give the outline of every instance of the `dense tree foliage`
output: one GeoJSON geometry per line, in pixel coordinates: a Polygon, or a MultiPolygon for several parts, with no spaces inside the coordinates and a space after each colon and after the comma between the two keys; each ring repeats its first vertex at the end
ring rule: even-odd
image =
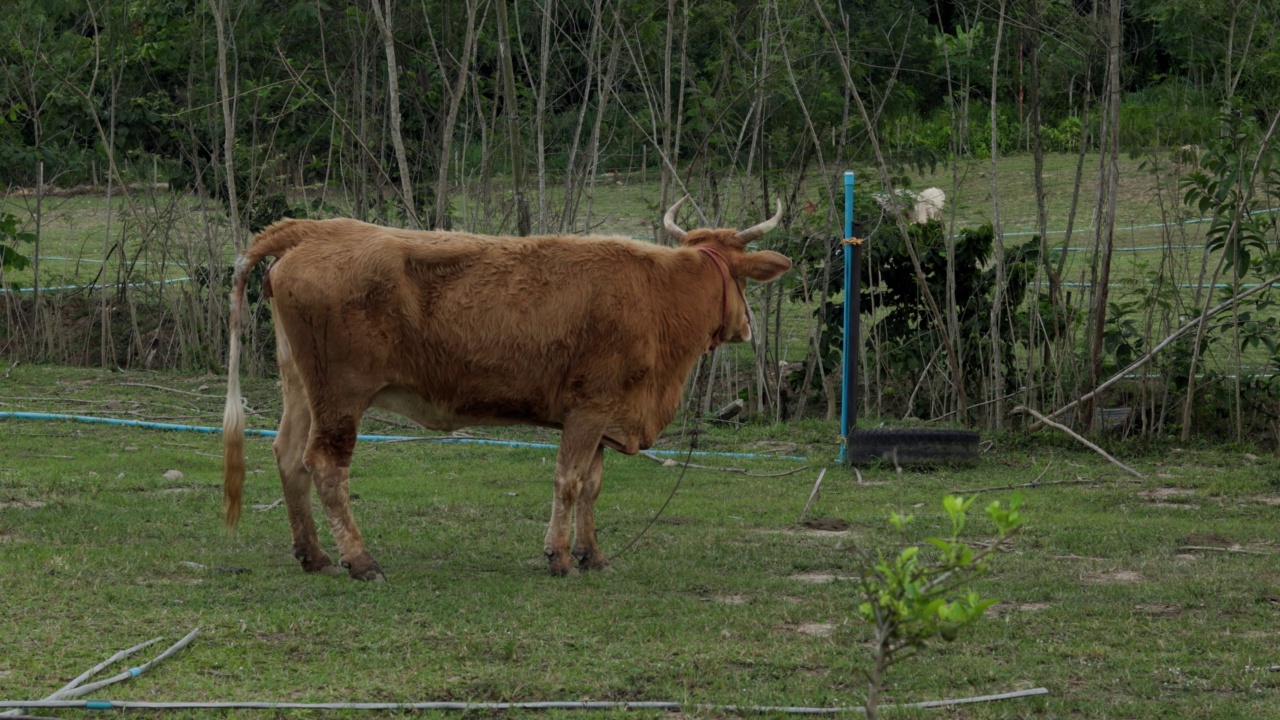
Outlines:
{"type": "MultiPolygon", "coordinates": [[[[821,155],[828,162],[867,157],[864,126],[849,106],[849,90],[837,64],[846,62],[894,162],[935,161],[954,151],[989,153],[989,123],[981,109],[997,96],[1000,151],[1029,150],[1028,54],[1039,52],[1039,121],[1049,150],[1074,150],[1085,120],[1085,142],[1096,142],[1098,114],[1085,108],[1106,83],[1099,41],[1106,18],[1093,3],[1023,0],[1005,7],[1009,41],[1002,43],[996,88],[991,83],[997,9],[982,3],[778,0],[772,2],[588,0],[509,1],[522,158],[554,175],[648,166],[661,170],[664,157],[684,173],[714,183],[736,170],[797,169],[821,155]],[[836,38],[824,33],[819,10],[832,22],[836,38]]],[[[0,48],[0,181],[32,187],[42,160],[48,184],[102,183],[109,168],[107,148],[135,172],[157,157],[175,183],[224,195],[216,15],[223,14],[240,207],[249,223],[263,194],[301,183],[340,182],[350,185],[360,211],[379,215],[403,199],[389,113],[387,61],[395,61],[400,127],[415,204],[430,217],[442,165],[450,182],[510,168],[496,26],[493,0],[385,3],[393,46],[385,53],[373,4],[314,1],[170,0],[13,0],[0,11],[7,38],[0,48]]],[[[1260,0],[1136,0],[1123,6],[1124,55],[1122,129],[1125,145],[1205,143],[1215,132],[1217,107],[1232,98],[1260,118],[1275,104],[1280,71],[1276,5],[1260,0]]],[[[539,223],[561,224],[545,206],[539,223]]]]}

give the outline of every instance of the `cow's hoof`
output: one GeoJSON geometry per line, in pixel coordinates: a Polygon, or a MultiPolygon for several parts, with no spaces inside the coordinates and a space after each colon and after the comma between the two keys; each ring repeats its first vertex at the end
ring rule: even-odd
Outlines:
{"type": "Polygon", "coordinates": [[[341,565],[347,569],[349,574],[352,579],[379,583],[386,582],[386,578],[377,562],[373,560],[367,552],[353,560],[344,560],[341,565]]]}
{"type": "Polygon", "coordinates": [[[609,568],[609,561],[603,554],[597,551],[589,551],[580,553],[573,553],[578,560],[578,567],[583,570],[603,570],[609,568]]]}
{"type": "Polygon", "coordinates": [[[300,561],[302,569],[308,573],[318,573],[328,575],[341,574],[341,569],[333,563],[329,556],[321,550],[313,553],[303,549],[295,549],[294,556],[300,561]]]}
{"type": "Polygon", "coordinates": [[[564,577],[572,574],[575,570],[572,560],[572,556],[565,552],[549,552],[547,555],[549,563],[548,568],[549,573],[554,577],[564,577]]]}

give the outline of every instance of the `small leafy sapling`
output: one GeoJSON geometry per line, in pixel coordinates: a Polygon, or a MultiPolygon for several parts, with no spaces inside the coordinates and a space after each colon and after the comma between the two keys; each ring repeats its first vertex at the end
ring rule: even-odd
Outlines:
{"type": "MultiPolygon", "coordinates": [[[[921,545],[910,545],[893,557],[864,550],[860,586],[864,600],[859,607],[859,614],[875,628],[872,669],[867,672],[868,686],[866,717],[876,719],[886,673],[891,666],[922,651],[930,640],[937,638],[953,642],[962,629],[979,619],[996,600],[982,597],[975,591],[960,592],[961,586],[968,580],[989,570],[988,558],[1019,530],[1025,520],[1019,511],[1023,497],[1015,493],[1006,507],[996,500],[987,506],[986,513],[995,524],[996,534],[991,540],[974,548],[959,539],[966,525],[967,512],[976,499],[952,495],[944,497],[942,505],[951,525],[949,536],[945,538],[928,538],[925,542],[937,549],[936,557],[923,557],[921,545]]],[[[892,512],[889,523],[902,535],[914,517],[892,512]]]]}
{"type": "Polygon", "coordinates": [[[24,270],[30,263],[30,257],[20,253],[19,249],[22,243],[34,244],[36,237],[34,233],[20,231],[17,217],[10,213],[0,213],[0,269],[5,271],[14,270],[24,270]]]}

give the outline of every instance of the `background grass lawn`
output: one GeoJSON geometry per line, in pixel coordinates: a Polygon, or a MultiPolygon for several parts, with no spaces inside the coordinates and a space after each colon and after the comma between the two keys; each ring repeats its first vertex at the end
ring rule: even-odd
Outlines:
{"type": "MultiPolygon", "coordinates": [[[[1055,437],[996,437],[978,468],[895,473],[891,467],[866,470],[860,485],[850,469],[833,465],[835,427],[815,421],[787,427],[708,428],[702,448],[808,456],[808,462],[706,457],[699,462],[772,473],[810,466],[784,478],[691,469],[660,522],[609,571],[556,579],[545,575],[541,546],[551,498],[552,451],[419,443],[359,445],[353,469],[356,517],[390,581],[382,586],[301,573],[292,557],[283,506],[258,511],[281,496],[268,439],[250,439],[246,515],[234,538],[220,528],[220,445],[216,436],[69,423],[0,420],[0,698],[40,698],[115,651],[161,634],[171,642],[198,625],[204,632],[187,650],[136,681],[114,686],[100,696],[121,700],[395,701],[674,700],[682,702],[820,706],[857,704],[863,696],[869,629],[856,619],[855,545],[894,551],[899,541],[884,520],[890,510],[915,513],[911,541],[944,529],[939,500],[945,492],[1011,484],[1100,478],[1097,483],[1048,485],[1025,491],[1028,525],[977,588],[1001,600],[973,632],[892,670],[888,695],[911,702],[1045,686],[1049,697],[899,715],[903,717],[1280,717],[1280,604],[1280,558],[1276,532],[1280,501],[1280,462],[1239,449],[1128,445],[1113,448],[1149,477],[1138,483],[1055,437]],[[818,471],[829,468],[812,515],[848,520],[848,532],[816,532],[796,522],[818,471]],[[1181,550],[1187,545],[1235,547],[1267,554],[1181,550]]],[[[96,411],[206,424],[219,413],[220,378],[19,366],[0,385],[1,410],[96,411]]],[[[641,529],[675,484],[679,470],[610,452],[598,514],[605,552],[616,552],[641,529]]],[[[250,426],[272,427],[279,398],[270,380],[249,381],[250,426]]],[[[554,440],[554,435],[517,429],[484,436],[554,440]]],[[[970,526],[976,539],[990,528],[981,514],[970,526]]],[[[1010,492],[984,492],[980,505],[1010,492]]]]}

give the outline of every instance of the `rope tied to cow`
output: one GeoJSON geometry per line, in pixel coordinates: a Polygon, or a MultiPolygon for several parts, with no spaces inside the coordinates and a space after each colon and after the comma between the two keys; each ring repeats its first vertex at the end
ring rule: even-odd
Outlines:
{"type": "Polygon", "coordinates": [[[728,262],[718,250],[707,246],[702,246],[697,249],[711,260],[721,275],[722,283],[722,311],[720,324],[713,332],[711,337],[710,350],[714,350],[722,344],[721,336],[728,322],[729,289],[728,268],[728,262]]]}
{"type": "MultiPolygon", "coordinates": [[[[612,558],[616,560],[623,556],[643,538],[661,516],[682,485],[685,475],[688,471],[693,453],[697,448],[701,422],[700,417],[695,419],[695,428],[690,435],[690,443],[679,475],[668,496],[646,524],[620,551],[613,553],[612,558]]],[[[694,375],[694,380],[690,389],[689,398],[696,397],[697,384],[703,368],[703,360],[707,356],[703,355],[699,360],[694,375]]],[[[685,435],[690,411],[689,405],[686,404],[682,420],[681,435],[685,435]]]]}

